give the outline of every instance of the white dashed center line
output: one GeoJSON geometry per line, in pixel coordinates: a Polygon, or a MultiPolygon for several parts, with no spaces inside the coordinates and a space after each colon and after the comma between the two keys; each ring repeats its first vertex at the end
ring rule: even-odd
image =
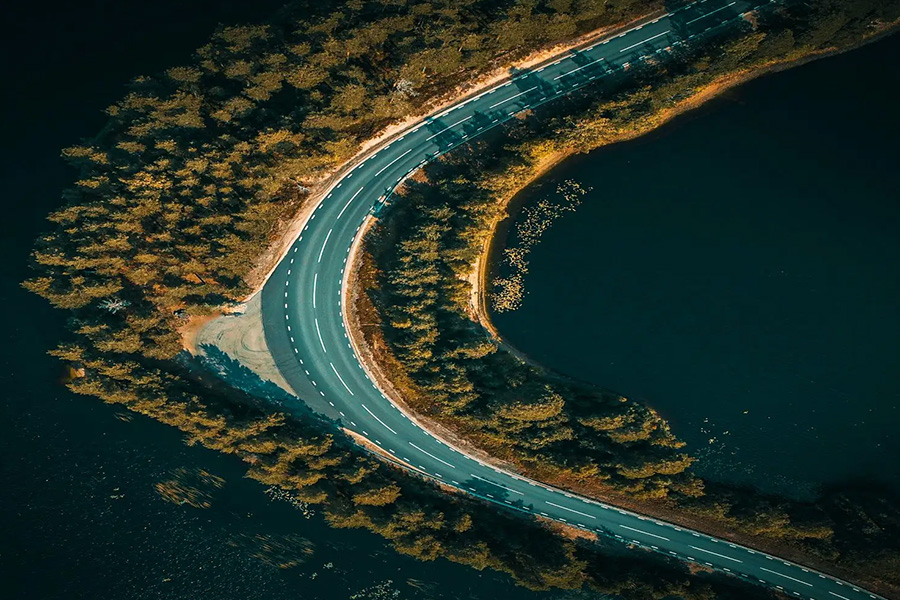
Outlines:
{"type": "Polygon", "coordinates": [[[314,320],[319,341],[323,350],[323,352],[327,353],[322,336],[320,330],[318,320],[316,317],[314,320]]]}
{"type": "Polygon", "coordinates": [[[337,217],[337,219],[340,219],[344,212],[347,208],[349,205],[364,188],[364,186],[363,186],[352,196],[344,206],[337,217]]]}
{"type": "Polygon", "coordinates": [[[496,486],[506,490],[520,495],[524,495],[522,492],[512,489],[500,484],[483,478],[477,475],[469,473],[471,476],[477,479],[482,481],[496,486]]]}
{"type": "Polygon", "coordinates": [[[383,426],[394,434],[396,435],[398,433],[390,427],[385,423],[371,411],[363,404],[361,404],[362,408],[365,410],[383,426]]]}
{"type": "Polygon", "coordinates": [[[721,554],[695,546],[688,546],[693,549],[712,555],[739,563],[742,563],[743,561],[732,557],[721,554]]]}
{"type": "Polygon", "coordinates": [[[410,149],[399,156],[377,172],[375,175],[375,177],[379,176],[381,173],[401,159],[412,151],[412,149],[410,149]]]}
{"type": "Polygon", "coordinates": [[[627,51],[643,44],[652,40],[660,37],[670,32],[671,31],[667,30],[663,32],[646,39],[642,41],[632,45],[620,50],[620,53],[627,51]]]}
{"type": "Polygon", "coordinates": [[[575,73],[605,59],[602,56],[601,58],[597,59],[570,71],[562,74],[554,78],[554,80],[557,80],[568,75],[575,73]]]}
{"type": "Polygon", "coordinates": [[[341,382],[345,388],[350,394],[351,396],[354,395],[352,391],[347,385],[333,364],[334,363],[330,363],[330,365],[335,374],[341,382]]]}
{"type": "Polygon", "coordinates": [[[547,504],[567,511],[587,517],[592,518],[597,518],[592,515],[585,513],[569,508],[547,501],[546,502],[547,504]]]}
{"type": "Polygon", "coordinates": [[[538,88],[534,86],[526,90],[519,93],[495,104],[490,106],[489,109],[492,109],[514,99],[538,88]]]}
{"type": "Polygon", "coordinates": [[[686,23],[687,26],[695,22],[711,15],[727,8],[735,4],[736,2],[736,0],[725,6],[719,8],[691,20],[686,23]]]}
{"type": "Polygon", "coordinates": [[[771,573],[790,580],[812,587],[812,584],[781,573],[773,570],[768,569],[764,567],[760,567],[761,570],[766,572],[771,573]]]}
{"type": "Polygon", "coordinates": [[[317,274],[318,273],[314,274],[314,279],[313,292],[312,305],[315,310],[316,306],[316,300],[317,278],[317,274]]]}
{"type": "Polygon", "coordinates": [[[430,141],[430,140],[460,124],[472,118],[472,116],[469,116],[449,126],[426,138],[426,141],[430,141]]]}
{"type": "Polygon", "coordinates": [[[419,447],[413,443],[409,442],[410,445],[414,448],[436,460],[452,468],[456,468],[455,466],[439,458],[419,447]]]}
{"type": "Polygon", "coordinates": [[[324,242],[319,254],[317,262],[320,262],[322,258],[326,245],[331,233],[332,233],[332,229],[330,229],[327,234],[324,242]]]}
{"type": "Polygon", "coordinates": [[[619,525],[621,528],[643,534],[648,536],[657,538],[666,541],[670,541],[668,538],[638,529],[623,525],[619,525]]]}

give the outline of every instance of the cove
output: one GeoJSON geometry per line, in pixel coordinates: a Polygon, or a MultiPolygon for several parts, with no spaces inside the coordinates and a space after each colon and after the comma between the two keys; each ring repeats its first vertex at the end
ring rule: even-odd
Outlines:
{"type": "MultiPolygon", "coordinates": [[[[572,180],[592,189],[576,212],[558,219],[531,253],[524,303],[517,311],[490,315],[504,339],[548,368],[641,401],[657,409],[697,458],[697,472],[708,479],[752,485],[766,491],[807,498],[823,485],[851,482],[874,482],[900,489],[900,436],[895,435],[900,419],[900,320],[896,304],[900,293],[900,204],[897,151],[900,120],[895,101],[900,88],[900,64],[884,58],[900,54],[900,38],[895,36],[855,51],[757,79],[639,139],[570,159],[520,194],[511,206],[526,207],[552,195],[559,181],[572,180]]],[[[515,244],[514,225],[505,242],[515,244]]]]}

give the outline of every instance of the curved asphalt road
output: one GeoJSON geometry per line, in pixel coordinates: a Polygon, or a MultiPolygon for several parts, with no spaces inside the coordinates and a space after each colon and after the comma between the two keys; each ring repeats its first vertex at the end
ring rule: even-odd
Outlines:
{"type": "Polygon", "coordinates": [[[263,291],[263,321],[268,346],[286,380],[309,405],[376,444],[396,458],[416,467],[422,474],[512,509],[552,518],[672,556],[708,566],[783,590],[788,595],[819,600],[857,600],[879,598],[850,584],[775,557],[549,487],[497,469],[465,455],[436,438],[398,410],[368,377],[347,337],[342,309],[345,266],[361,227],[379,198],[410,173],[437,155],[506,120],[518,112],[567,93],[653,54],[662,58],[673,46],[718,27],[732,25],[759,0],[706,0],[686,5],[657,19],[573,53],[488,90],[418,124],[378,150],[338,181],[318,206],[299,237],[269,279],[263,291]]]}

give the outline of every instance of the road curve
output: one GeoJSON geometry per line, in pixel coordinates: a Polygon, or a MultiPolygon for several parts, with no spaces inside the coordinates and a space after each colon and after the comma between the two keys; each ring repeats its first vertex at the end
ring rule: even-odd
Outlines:
{"type": "Polygon", "coordinates": [[[868,600],[880,598],[849,583],[760,552],[546,486],[480,462],[432,435],[404,414],[380,391],[362,366],[347,336],[343,312],[345,269],[352,246],[377,200],[413,171],[440,154],[511,118],[518,112],[556,98],[653,55],[663,58],[671,48],[715,29],[731,25],[758,6],[759,0],[703,0],[680,7],[654,20],[615,35],[502,83],[428,118],[388,142],[336,182],[311,215],[302,232],[268,280],[263,290],[263,324],[268,347],[287,382],[310,406],[381,447],[385,452],[415,467],[423,475],[508,508],[561,521],[673,557],[703,565],[784,591],[791,596],[821,600],[868,600]]]}

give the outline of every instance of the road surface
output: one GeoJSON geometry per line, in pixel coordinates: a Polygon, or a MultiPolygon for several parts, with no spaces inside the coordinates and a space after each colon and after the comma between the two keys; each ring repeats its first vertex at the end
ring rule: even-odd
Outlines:
{"type": "Polygon", "coordinates": [[[267,343],[280,371],[299,396],[314,408],[381,447],[385,452],[417,468],[421,474],[511,509],[542,516],[612,536],[620,540],[783,590],[791,596],[821,600],[870,600],[878,596],[831,577],[763,553],[558,490],[481,463],[431,435],[403,413],[372,383],[347,337],[343,312],[345,271],[351,248],[377,200],[407,175],[436,156],[513,117],[516,113],[556,98],[654,55],[663,59],[672,47],[724,27],[735,26],[745,12],[756,8],[758,0],[707,0],[686,5],[657,19],[608,38],[502,83],[420,122],[381,147],[333,185],[263,289],[263,321],[267,343]]]}

